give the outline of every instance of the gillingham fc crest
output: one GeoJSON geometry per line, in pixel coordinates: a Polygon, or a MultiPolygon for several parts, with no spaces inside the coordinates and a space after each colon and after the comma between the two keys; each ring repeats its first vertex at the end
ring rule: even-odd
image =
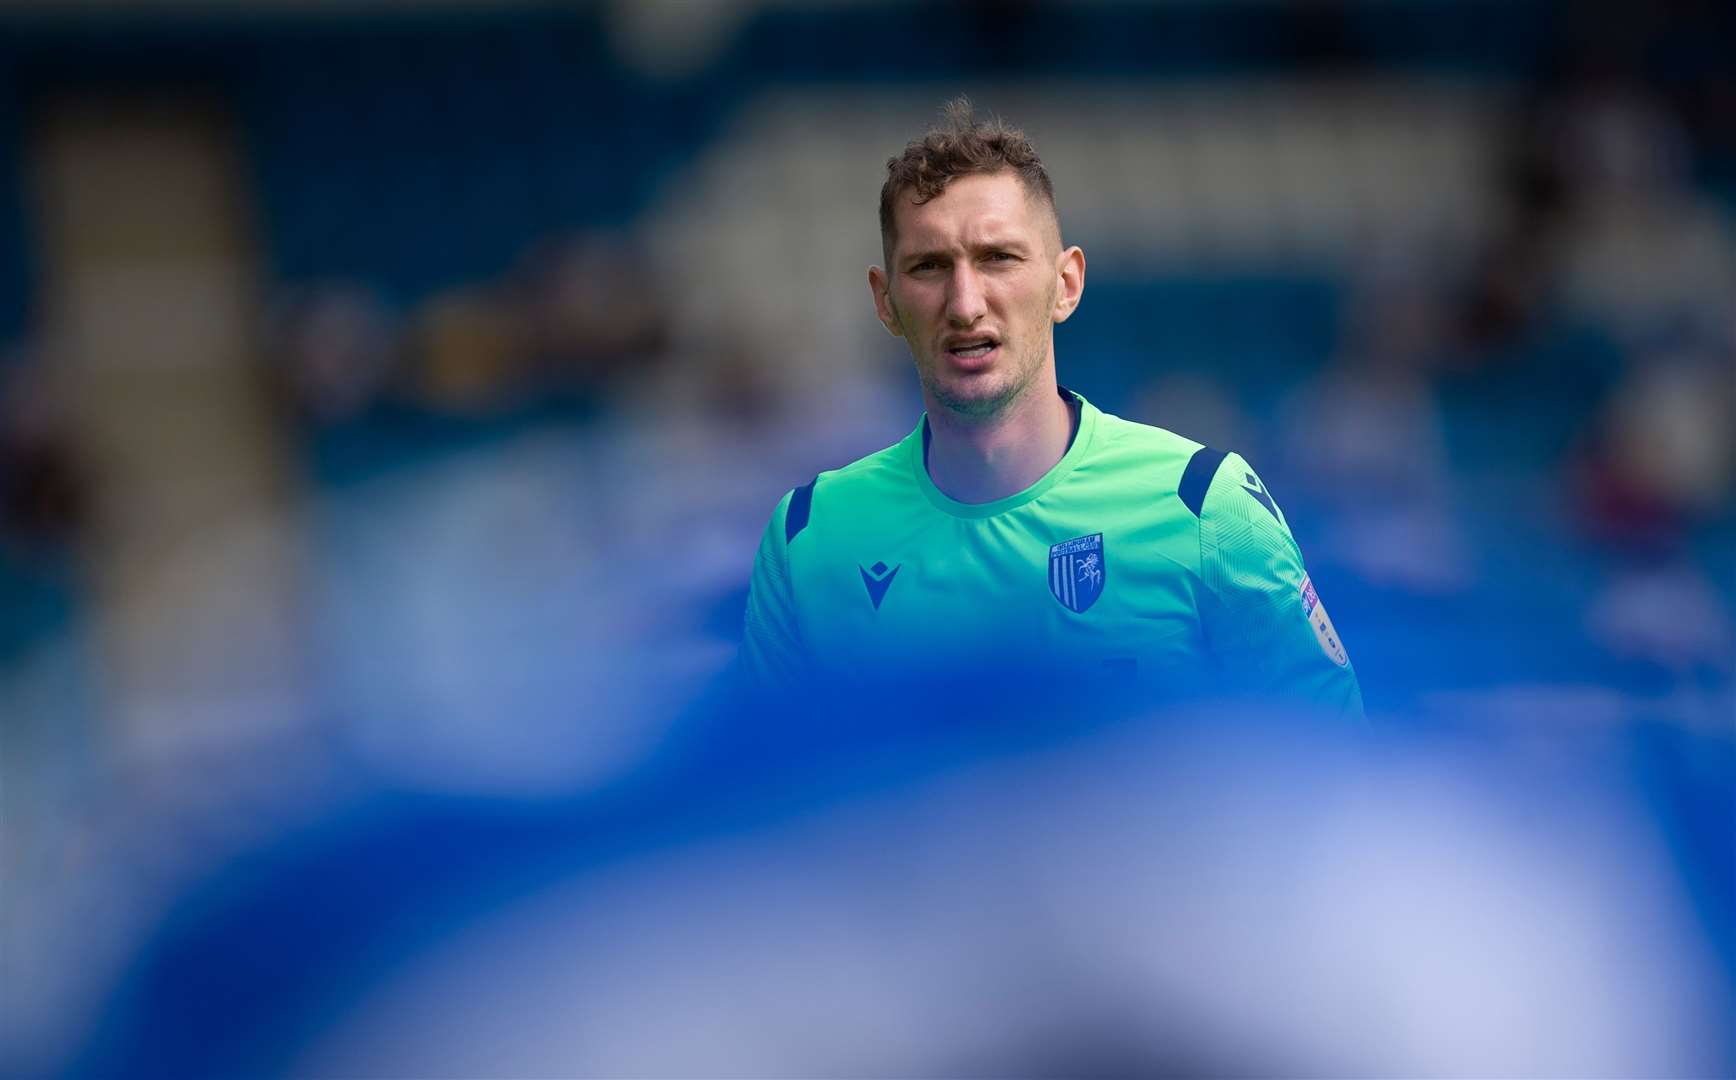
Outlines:
{"type": "Polygon", "coordinates": [[[1089,609],[1102,593],[1106,580],[1106,567],[1103,534],[1099,533],[1069,540],[1051,547],[1049,561],[1049,586],[1056,600],[1071,611],[1082,613],[1089,609]]]}

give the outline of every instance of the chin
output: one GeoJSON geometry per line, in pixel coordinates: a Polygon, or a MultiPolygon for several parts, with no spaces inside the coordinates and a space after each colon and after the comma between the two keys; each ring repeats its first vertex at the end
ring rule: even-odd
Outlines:
{"type": "Polygon", "coordinates": [[[954,413],[972,416],[992,415],[1002,409],[1017,396],[1017,388],[1006,385],[1003,381],[973,380],[963,385],[955,381],[942,385],[929,385],[930,393],[936,401],[954,413]]]}

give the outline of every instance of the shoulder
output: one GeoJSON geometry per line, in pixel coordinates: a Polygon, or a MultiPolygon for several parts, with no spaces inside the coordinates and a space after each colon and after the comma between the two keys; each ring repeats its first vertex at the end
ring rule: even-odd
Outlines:
{"type": "Polygon", "coordinates": [[[1284,565],[1295,564],[1299,581],[1300,553],[1285,514],[1251,464],[1238,453],[1206,447],[1194,454],[1186,468],[1177,494],[1197,517],[1203,561],[1233,567],[1256,568],[1262,576],[1284,565]]]}
{"type": "Polygon", "coordinates": [[[1208,449],[1189,465],[1196,471],[1190,479],[1199,489],[1201,520],[1228,520],[1247,524],[1259,533],[1276,533],[1288,539],[1290,531],[1285,515],[1250,463],[1238,453],[1213,451],[1208,449]]]}
{"type": "Polygon", "coordinates": [[[1165,428],[1126,419],[1117,415],[1099,410],[1097,418],[1097,437],[1106,449],[1138,453],[1149,458],[1175,459],[1187,457],[1203,447],[1201,443],[1165,428]]]}
{"type": "MultiPolygon", "coordinates": [[[[1083,467],[1102,478],[1127,479],[1149,493],[1180,495],[1188,502],[1187,481],[1197,482],[1200,475],[1209,483],[1215,462],[1221,461],[1224,455],[1193,439],[1161,427],[1132,421],[1110,413],[1097,411],[1091,454],[1083,467]]],[[[1198,499],[1188,503],[1196,517],[1199,513],[1198,499]]]]}
{"type": "Polygon", "coordinates": [[[1100,427],[1104,444],[1102,455],[1113,460],[1137,460],[1169,477],[1174,494],[1194,517],[1202,520],[1227,513],[1239,517],[1258,509],[1283,526],[1283,515],[1248,461],[1236,451],[1213,447],[1159,427],[1138,423],[1108,414],[1101,414],[1100,427]]]}
{"type": "Polygon", "coordinates": [[[846,491],[864,493],[889,485],[907,484],[910,480],[912,440],[920,440],[920,424],[916,431],[888,447],[867,455],[837,469],[823,471],[816,476],[813,483],[824,486],[828,492],[846,491]]]}
{"type": "Polygon", "coordinates": [[[1160,481],[1203,530],[1202,540],[1211,535],[1240,544],[1293,543],[1285,515],[1250,463],[1238,452],[1214,447],[1158,427],[1103,414],[1100,419],[1101,458],[1116,468],[1137,461],[1142,474],[1160,481]]]}
{"type": "Polygon", "coordinates": [[[806,483],[790,490],[780,499],[768,531],[779,533],[786,545],[792,542],[813,523],[823,517],[828,520],[868,513],[887,502],[920,495],[910,471],[911,440],[920,438],[920,426],[911,436],[841,467],[820,472],[806,483]]]}

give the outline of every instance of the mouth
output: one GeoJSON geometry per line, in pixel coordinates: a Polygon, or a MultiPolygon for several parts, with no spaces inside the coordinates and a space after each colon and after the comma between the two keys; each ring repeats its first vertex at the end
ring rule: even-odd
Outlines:
{"type": "Polygon", "coordinates": [[[993,335],[980,335],[964,336],[949,339],[944,342],[945,353],[962,367],[972,368],[985,366],[993,357],[998,350],[1000,343],[993,335]]]}

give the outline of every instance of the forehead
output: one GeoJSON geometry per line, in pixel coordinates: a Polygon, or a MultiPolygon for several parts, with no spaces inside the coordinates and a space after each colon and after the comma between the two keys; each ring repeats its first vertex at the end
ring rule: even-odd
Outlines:
{"type": "Polygon", "coordinates": [[[900,197],[896,206],[897,250],[926,250],[937,246],[978,243],[988,239],[1022,240],[1040,244],[1052,218],[1040,201],[1029,196],[1021,180],[1009,172],[983,175],[967,175],[953,180],[939,196],[917,205],[908,192],[900,197]]]}

